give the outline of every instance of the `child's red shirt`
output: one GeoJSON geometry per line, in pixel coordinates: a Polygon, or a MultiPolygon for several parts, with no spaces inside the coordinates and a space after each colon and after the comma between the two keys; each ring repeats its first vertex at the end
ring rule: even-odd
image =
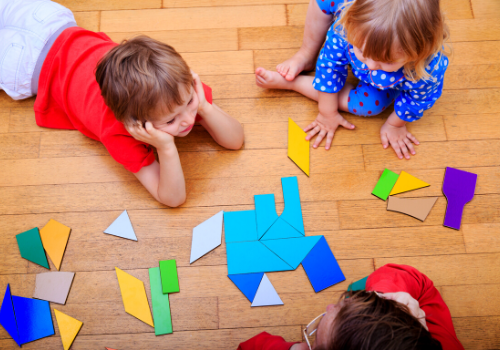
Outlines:
{"type": "MultiPolygon", "coordinates": [[[[367,280],[366,285],[366,291],[376,291],[385,293],[396,292],[406,292],[419,302],[420,308],[426,313],[426,322],[432,337],[440,341],[443,350],[462,350],[464,349],[456,335],[449,310],[442,298],[439,292],[434,286],[432,281],[426,276],[413,267],[405,265],[388,264],[374,271],[367,280]]],[[[286,342],[282,337],[276,336],[263,332],[239,345],[238,350],[269,350],[273,349],[288,350],[295,343],[291,342],[286,342]]]]}
{"type": "MultiPolygon", "coordinates": [[[[36,120],[38,126],[60,129],[76,129],[92,139],[102,142],[112,157],[131,172],[138,172],[142,167],[150,165],[155,159],[152,146],[134,139],[126,130],[122,123],[117,120],[112,112],[106,105],[95,77],[95,69],[100,59],[111,49],[117,45],[105,33],[96,33],[77,27],[73,27],[64,30],[54,43],[45,60],[40,75],[38,93],[34,107],[36,120]]],[[[204,89],[207,101],[212,104],[212,96],[211,89],[204,85],[204,89]]]]}

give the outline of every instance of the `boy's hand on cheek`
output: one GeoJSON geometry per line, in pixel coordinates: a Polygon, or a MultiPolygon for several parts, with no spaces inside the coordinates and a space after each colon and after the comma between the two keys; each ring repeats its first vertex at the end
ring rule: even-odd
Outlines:
{"type": "Polygon", "coordinates": [[[319,113],[315,121],[313,122],[303,130],[308,133],[306,140],[310,140],[317,134],[316,140],[313,145],[313,148],[317,148],[326,135],[326,140],[325,149],[329,150],[336,130],[340,126],[350,130],[354,129],[354,125],[350,123],[337,111],[333,116],[326,117],[319,113]]]}
{"type": "Polygon", "coordinates": [[[199,100],[199,104],[198,111],[202,113],[203,113],[206,108],[208,103],[207,103],[203,87],[201,80],[198,75],[195,72],[191,71],[194,82],[194,88],[199,100]]]}
{"type": "Polygon", "coordinates": [[[147,143],[153,146],[158,149],[164,149],[173,146],[175,147],[174,138],[172,135],[154,128],[151,122],[147,121],[144,126],[140,123],[132,125],[125,125],[125,127],[130,134],[137,140],[147,143]]]}
{"type": "Polygon", "coordinates": [[[413,143],[417,145],[420,143],[412,134],[407,131],[406,125],[400,126],[394,126],[386,121],[382,127],[380,131],[381,136],[381,140],[384,148],[387,148],[390,144],[396,153],[399,159],[403,159],[403,155],[406,159],[410,159],[410,153],[415,156],[416,152],[414,148],[413,143]]]}

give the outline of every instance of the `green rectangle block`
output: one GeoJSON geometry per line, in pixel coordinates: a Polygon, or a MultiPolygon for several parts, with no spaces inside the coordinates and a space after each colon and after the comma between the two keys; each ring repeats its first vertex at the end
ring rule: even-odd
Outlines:
{"type": "Polygon", "coordinates": [[[160,335],[169,334],[173,333],[172,327],[171,314],[169,302],[169,298],[168,294],[163,294],[162,287],[160,270],[159,266],[155,268],[150,268],[149,271],[150,284],[154,323],[155,327],[155,335],[160,335]]]}
{"type": "Polygon", "coordinates": [[[162,289],[164,294],[170,293],[179,292],[179,286],[176,262],[175,260],[164,260],[159,262],[160,273],[161,275],[162,289]]]}
{"type": "Polygon", "coordinates": [[[399,176],[399,175],[391,171],[392,170],[385,169],[377,183],[372,193],[374,195],[385,201],[387,199],[399,176]]]}

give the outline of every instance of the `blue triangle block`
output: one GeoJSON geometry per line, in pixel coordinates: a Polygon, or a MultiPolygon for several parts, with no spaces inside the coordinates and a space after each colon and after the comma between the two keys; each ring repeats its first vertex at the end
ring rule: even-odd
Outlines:
{"type": "Polygon", "coordinates": [[[54,331],[50,309],[49,302],[41,300],[27,298],[15,296],[12,297],[19,334],[20,343],[22,344],[53,335],[54,331]]]}
{"type": "Polygon", "coordinates": [[[286,263],[275,254],[272,252],[259,241],[251,241],[249,242],[243,242],[227,243],[226,247],[228,270],[228,274],[232,275],[233,274],[254,273],[263,272],[284,271],[293,270],[293,268],[286,263]]]}
{"type": "Polygon", "coordinates": [[[128,215],[127,211],[125,209],[120,215],[104,232],[105,233],[116,236],[132,240],[137,241],[137,237],[136,236],[131,222],[128,215]]]}
{"type": "Polygon", "coordinates": [[[301,233],[292,227],[280,217],[271,227],[265,234],[261,239],[261,241],[270,240],[305,237],[301,233]]]}
{"type": "Polygon", "coordinates": [[[287,177],[282,179],[282,187],[285,207],[280,217],[293,227],[303,235],[305,235],[302,213],[301,206],[298,184],[297,177],[287,177]]]}
{"type": "Polygon", "coordinates": [[[264,273],[253,273],[251,274],[245,274],[227,275],[231,280],[238,288],[247,298],[252,303],[256,294],[262,279],[264,273]]]}
{"type": "Polygon", "coordinates": [[[262,243],[294,269],[296,269],[298,266],[311,250],[323,236],[314,236],[302,237],[298,238],[291,238],[274,240],[262,241],[262,243]]]}
{"type": "Polygon", "coordinates": [[[342,272],[324,236],[322,236],[318,242],[311,250],[304,260],[302,262],[303,267],[315,291],[318,292],[335,284],[345,280],[345,277],[342,272]]]}
{"type": "Polygon", "coordinates": [[[10,285],[8,283],[0,311],[0,323],[4,328],[7,332],[20,347],[21,345],[19,339],[19,335],[15,316],[13,304],[12,297],[10,289],[10,285]]]}
{"type": "Polygon", "coordinates": [[[265,194],[261,195],[254,195],[255,208],[257,227],[258,239],[260,239],[276,221],[278,218],[276,211],[274,194],[265,194]]]}
{"type": "Polygon", "coordinates": [[[249,210],[247,211],[242,211],[224,212],[224,227],[225,243],[234,242],[257,241],[257,232],[255,210],[249,210]]]}

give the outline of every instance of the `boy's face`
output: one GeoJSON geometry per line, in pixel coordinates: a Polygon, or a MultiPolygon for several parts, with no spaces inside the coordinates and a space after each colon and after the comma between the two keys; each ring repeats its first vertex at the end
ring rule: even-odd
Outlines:
{"type": "Polygon", "coordinates": [[[184,104],[179,106],[176,106],[171,113],[165,112],[155,119],[152,123],[155,128],[177,137],[182,137],[187,136],[194,126],[199,104],[199,100],[193,86],[189,85],[189,90],[181,86],[181,94],[184,104]]]}

